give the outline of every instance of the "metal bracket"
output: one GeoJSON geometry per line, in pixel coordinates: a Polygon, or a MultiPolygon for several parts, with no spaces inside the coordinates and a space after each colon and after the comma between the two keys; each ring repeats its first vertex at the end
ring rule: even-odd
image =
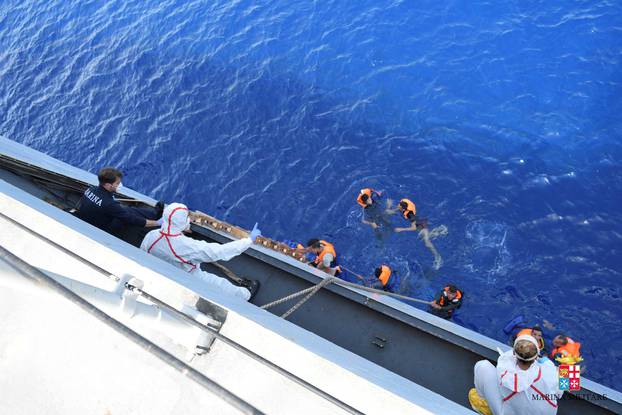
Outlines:
{"type": "Polygon", "coordinates": [[[385,338],[378,336],[374,336],[374,340],[371,341],[371,343],[381,349],[383,349],[385,346],[387,341],[385,338]]]}

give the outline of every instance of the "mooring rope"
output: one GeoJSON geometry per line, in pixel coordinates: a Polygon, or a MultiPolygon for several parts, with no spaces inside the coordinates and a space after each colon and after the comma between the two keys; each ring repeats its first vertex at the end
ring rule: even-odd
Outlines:
{"type": "Polygon", "coordinates": [[[377,294],[389,296],[414,302],[425,304],[429,304],[432,302],[430,301],[418,299],[394,293],[367,287],[341,280],[338,278],[330,276],[324,279],[317,284],[313,286],[286,296],[282,298],[266,304],[259,308],[266,309],[284,303],[306,294],[308,294],[280,317],[286,318],[299,308],[322,288],[332,283],[339,285],[351,287],[365,291],[377,294]]]}
{"type": "Polygon", "coordinates": [[[310,293],[291,308],[280,317],[285,319],[302,305],[314,295],[323,287],[333,282],[337,278],[333,277],[328,277],[313,287],[313,289],[310,293]]]}

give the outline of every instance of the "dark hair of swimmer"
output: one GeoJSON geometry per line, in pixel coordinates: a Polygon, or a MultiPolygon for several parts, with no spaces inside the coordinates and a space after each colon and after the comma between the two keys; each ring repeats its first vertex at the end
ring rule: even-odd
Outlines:
{"type": "Polygon", "coordinates": [[[361,196],[361,200],[364,202],[368,202],[367,201],[369,198],[370,197],[366,194],[364,194],[361,196]]]}
{"type": "Polygon", "coordinates": [[[452,293],[456,293],[457,291],[457,287],[455,285],[451,284],[449,285],[448,286],[448,291],[452,293]]]}
{"type": "Polygon", "coordinates": [[[382,271],[381,267],[377,267],[374,272],[375,277],[379,278],[382,272],[382,271]]]}
{"type": "Polygon", "coordinates": [[[320,240],[315,238],[311,239],[307,242],[307,247],[318,248],[320,248],[320,240]]]}
{"type": "Polygon", "coordinates": [[[406,208],[407,210],[408,204],[405,202],[400,202],[399,205],[399,207],[405,210],[406,208]]]}
{"type": "Polygon", "coordinates": [[[568,339],[566,335],[562,334],[558,334],[554,339],[554,341],[558,341],[561,345],[565,345],[568,343],[568,339]]]}

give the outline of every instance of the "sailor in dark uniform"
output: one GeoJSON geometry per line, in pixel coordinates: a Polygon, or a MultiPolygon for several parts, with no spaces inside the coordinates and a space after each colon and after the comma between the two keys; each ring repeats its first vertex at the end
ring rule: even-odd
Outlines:
{"type": "Polygon", "coordinates": [[[150,207],[146,208],[132,208],[123,206],[112,197],[121,185],[122,172],[112,167],[105,167],[100,170],[98,174],[99,186],[91,186],[84,193],[78,204],[76,216],[85,221],[109,233],[119,236],[123,229],[131,226],[138,227],[154,227],[161,225],[157,219],[161,217],[163,205],[160,201],[155,209],[150,207]]]}

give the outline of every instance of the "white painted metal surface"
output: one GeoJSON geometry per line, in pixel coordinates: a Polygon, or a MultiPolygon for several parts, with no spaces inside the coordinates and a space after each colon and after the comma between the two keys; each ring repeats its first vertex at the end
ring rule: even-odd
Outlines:
{"type": "MultiPolygon", "coordinates": [[[[3,286],[0,293],[0,413],[13,415],[118,414],[234,414],[238,412],[183,375],[162,362],[107,326],[60,297],[51,295],[37,295],[31,287],[29,292],[3,286]]],[[[0,260],[0,279],[24,280],[0,260]]]]}

